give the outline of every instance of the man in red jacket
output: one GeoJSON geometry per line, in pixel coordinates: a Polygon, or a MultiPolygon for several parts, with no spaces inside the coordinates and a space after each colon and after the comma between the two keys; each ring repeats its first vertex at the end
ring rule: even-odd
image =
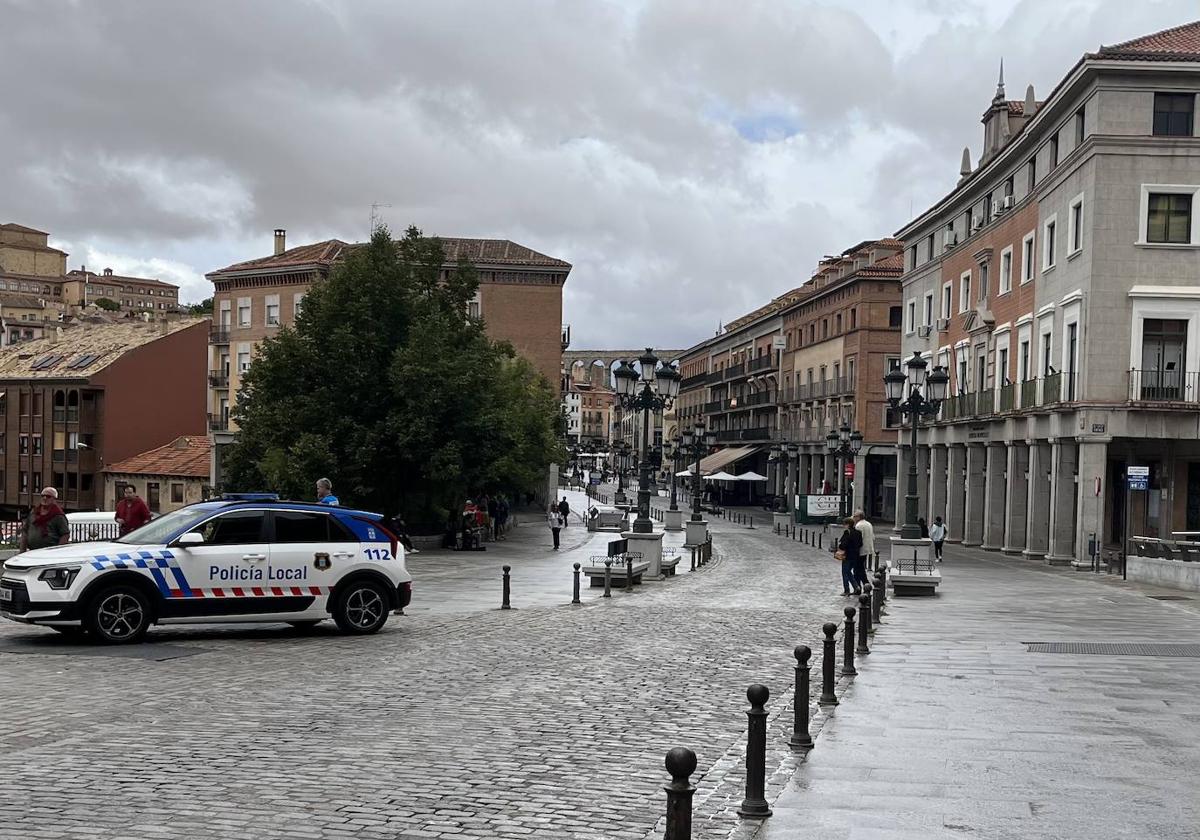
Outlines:
{"type": "Polygon", "coordinates": [[[126,485],[124,489],[124,498],[117,504],[116,515],[116,521],[119,525],[119,533],[123,536],[149,522],[152,517],[147,505],[137,494],[134,485],[126,485]]]}

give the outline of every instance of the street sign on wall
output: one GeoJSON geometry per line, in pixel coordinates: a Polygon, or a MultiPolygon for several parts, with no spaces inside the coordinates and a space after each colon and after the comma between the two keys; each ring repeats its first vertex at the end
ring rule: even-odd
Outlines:
{"type": "Polygon", "coordinates": [[[847,461],[844,466],[844,476],[849,479],[853,479],[855,476],[855,463],[852,461],[847,461]]]}

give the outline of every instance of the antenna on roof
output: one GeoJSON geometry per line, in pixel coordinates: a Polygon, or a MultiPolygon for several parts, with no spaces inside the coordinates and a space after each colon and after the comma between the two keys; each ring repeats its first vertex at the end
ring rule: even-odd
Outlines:
{"type": "Polygon", "coordinates": [[[391,208],[392,204],[378,203],[372,203],[370,206],[369,229],[369,233],[372,237],[379,224],[379,215],[378,210],[381,208],[391,208]]]}

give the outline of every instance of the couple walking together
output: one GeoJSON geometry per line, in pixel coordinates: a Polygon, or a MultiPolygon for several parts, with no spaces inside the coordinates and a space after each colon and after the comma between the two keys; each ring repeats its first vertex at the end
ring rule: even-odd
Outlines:
{"type": "Polygon", "coordinates": [[[845,529],[838,541],[835,557],[840,560],[844,596],[861,594],[863,584],[868,582],[866,567],[868,558],[876,554],[873,527],[862,510],[856,510],[852,516],[842,520],[845,529]]]}

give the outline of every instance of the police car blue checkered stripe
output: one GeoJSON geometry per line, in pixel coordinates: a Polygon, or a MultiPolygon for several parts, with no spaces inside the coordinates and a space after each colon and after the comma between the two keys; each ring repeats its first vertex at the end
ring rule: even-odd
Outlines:
{"type": "Polygon", "coordinates": [[[171,597],[171,588],[163,570],[169,569],[178,583],[178,587],[186,596],[190,596],[192,591],[172,552],[168,550],[160,550],[156,552],[142,550],[135,553],[120,553],[114,556],[104,555],[92,555],[91,566],[98,571],[109,569],[147,569],[163,597],[171,597]]]}

